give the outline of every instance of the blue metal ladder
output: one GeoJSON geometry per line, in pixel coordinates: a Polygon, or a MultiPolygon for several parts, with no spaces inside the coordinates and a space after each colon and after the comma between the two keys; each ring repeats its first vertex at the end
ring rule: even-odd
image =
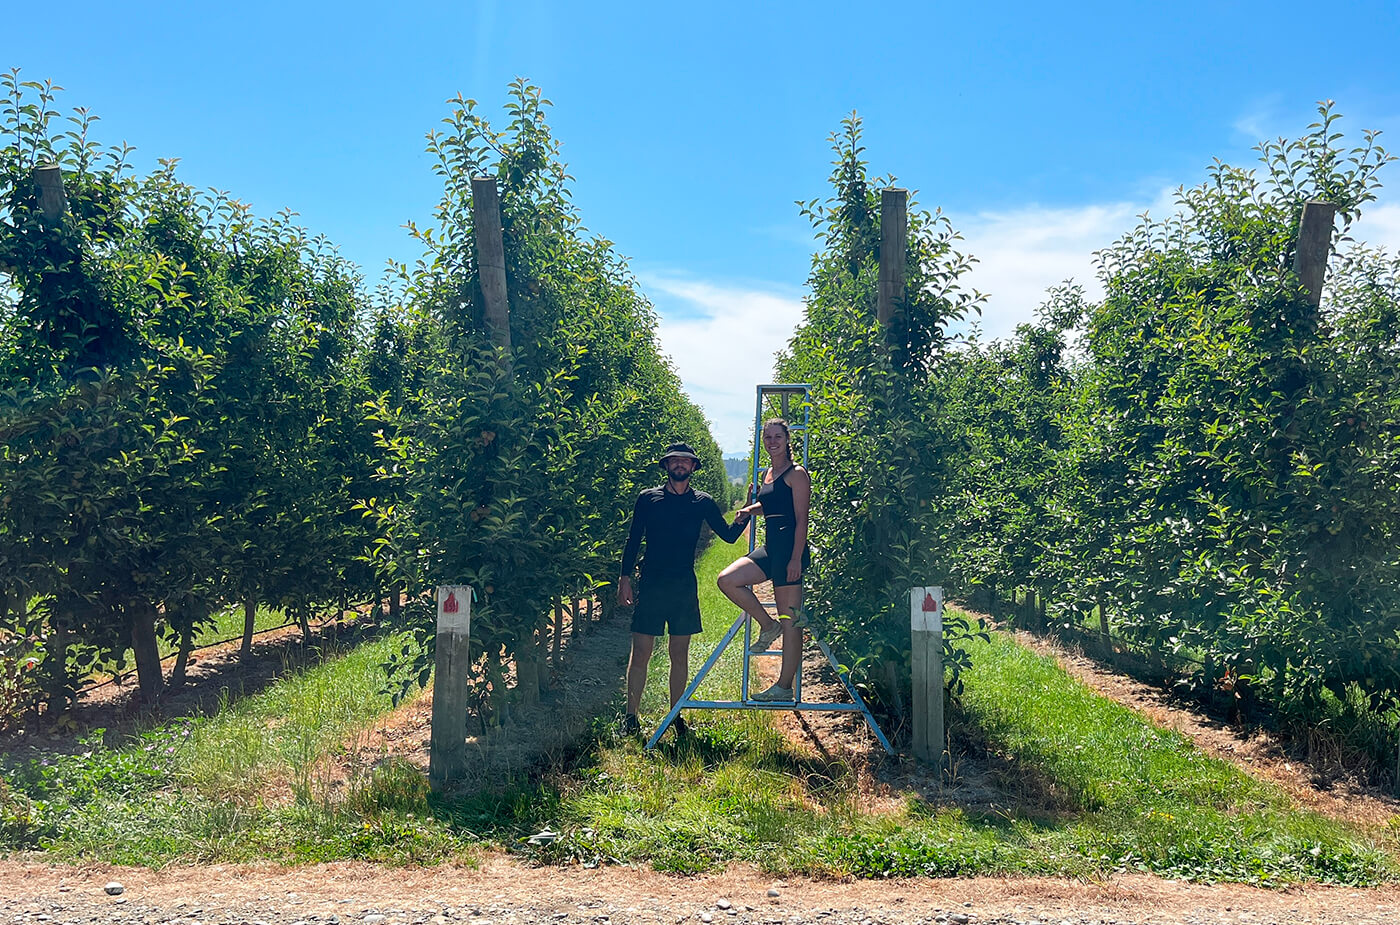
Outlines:
{"type": "MultiPolygon", "coordinates": [[[[749,694],[750,677],[749,650],[752,640],[752,621],[742,611],[689,684],[681,697],[646,743],[646,750],[652,750],[683,709],[706,709],[771,710],[860,713],[885,751],[893,755],[892,747],[872,714],[825,642],[807,630],[851,698],[850,703],[824,703],[804,701],[802,697],[800,661],[794,681],[794,702],[755,702],[749,694]],[[740,700],[695,700],[695,693],[715,664],[743,629],[743,662],[740,700]]],[[[802,464],[806,466],[808,455],[807,433],[810,423],[810,386],[805,384],[765,384],[757,386],[751,482],[756,487],[759,483],[762,422],[767,401],[777,398],[780,416],[789,421],[789,431],[801,442],[802,464]],[[793,422],[790,416],[793,398],[799,398],[802,417],[801,424],[793,422]]],[[[750,531],[749,552],[755,548],[757,533],[750,531]]],[[[781,650],[769,649],[762,656],[781,655],[781,650]]],[[[776,604],[764,604],[776,613],[776,604]]]]}

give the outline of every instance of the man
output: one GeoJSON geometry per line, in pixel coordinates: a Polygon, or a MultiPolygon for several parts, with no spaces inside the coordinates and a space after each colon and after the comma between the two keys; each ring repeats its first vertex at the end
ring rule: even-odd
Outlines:
{"type": "MultiPolygon", "coordinates": [[[[618,590],[618,604],[634,606],[631,651],[627,672],[627,707],[621,730],[625,736],[640,733],[638,713],[649,661],[657,638],[669,631],[669,686],[672,706],[679,700],[689,679],[688,659],[691,636],[702,630],[694,558],[702,523],[708,523],[716,535],[731,544],[740,536],[750,517],[737,515],[733,524],[727,524],[715,500],[708,494],[689,487],[690,477],[702,467],[699,458],[686,443],[672,443],[658,462],[668,477],[663,486],[642,491],[637,500],[622,561],[618,590]],[[647,550],[641,564],[639,587],[634,595],[632,576],[644,538],[647,550]]],[[[678,735],[686,734],[684,721],[678,716],[674,724],[678,735]]]]}

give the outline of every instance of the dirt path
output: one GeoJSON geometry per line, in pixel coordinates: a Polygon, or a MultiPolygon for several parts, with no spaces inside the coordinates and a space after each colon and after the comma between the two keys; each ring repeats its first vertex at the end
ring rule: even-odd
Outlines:
{"type": "Polygon", "coordinates": [[[1202,886],[1133,875],[1092,883],[1040,878],[833,882],[802,879],[775,880],[750,868],[736,867],[718,875],[678,877],[635,868],[533,868],[493,855],[477,869],[450,866],[408,870],[344,863],[289,869],[268,865],[171,868],[160,872],[102,867],[74,868],[0,861],[0,922],[38,923],[266,923],[270,925],[421,925],[526,923],[530,925],[716,922],[772,925],[804,923],[1002,925],[1041,923],[1048,925],[1266,925],[1391,925],[1400,919],[1400,889],[1357,890],[1315,887],[1270,892],[1230,885],[1202,886]],[[107,897],[102,887],[113,879],[125,886],[121,896],[107,897]]]}

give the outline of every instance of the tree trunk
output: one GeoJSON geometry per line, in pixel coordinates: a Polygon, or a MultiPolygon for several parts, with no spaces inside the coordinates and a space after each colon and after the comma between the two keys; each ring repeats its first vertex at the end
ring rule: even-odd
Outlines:
{"type": "Polygon", "coordinates": [[[515,653],[516,669],[516,691],[519,702],[526,705],[538,704],[540,690],[539,663],[535,638],[535,632],[532,628],[520,641],[515,653]]]}
{"type": "Polygon", "coordinates": [[[256,617],[257,602],[254,597],[250,596],[244,600],[244,626],[239,658],[246,661],[251,657],[256,617]]]}
{"type": "Polygon", "coordinates": [[[905,703],[902,694],[902,688],[894,662],[887,659],[884,663],[884,670],[886,683],[891,699],[891,705],[900,724],[903,725],[906,714],[905,703]]]}
{"type": "Polygon", "coordinates": [[[581,610],[579,602],[576,597],[572,597],[570,601],[570,630],[571,640],[577,641],[581,636],[583,629],[580,624],[580,614],[581,610]]]}
{"type": "Polygon", "coordinates": [[[558,671],[562,663],[562,652],[564,609],[562,599],[555,598],[553,604],[553,659],[552,663],[554,670],[558,671]]]}
{"type": "Polygon", "coordinates": [[[126,609],[142,702],[152,705],[157,704],[165,686],[161,667],[155,625],[156,612],[154,606],[145,600],[127,603],[126,609]]]}
{"type": "Polygon", "coordinates": [[[389,613],[391,621],[397,622],[401,614],[401,609],[402,605],[401,598],[401,588],[395,587],[390,591],[389,602],[389,613]]]}
{"type": "Polygon", "coordinates": [[[309,622],[309,606],[302,605],[297,607],[296,615],[298,623],[302,636],[303,644],[309,643],[311,636],[311,628],[309,622]]]}
{"type": "Polygon", "coordinates": [[[551,674],[549,658],[549,651],[550,647],[549,632],[550,627],[548,616],[538,626],[536,641],[537,676],[540,692],[547,691],[550,685],[551,674]]]}
{"type": "Polygon", "coordinates": [[[56,598],[52,604],[50,631],[46,646],[45,662],[47,703],[48,714],[54,718],[68,709],[71,685],[68,674],[67,659],[71,605],[67,600],[56,598]]]}
{"type": "Polygon", "coordinates": [[[508,699],[506,695],[504,674],[499,652],[490,652],[484,660],[483,673],[489,685],[489,691],[483,717],[483,732],[491,735],[508,721],[508,699]]]}
{"type": "Polygon", "coordinates": [[[591,596],[585,600],[586,611],[585,618],[585,630],[590,633],[594,631],[595,627],[594,620],[594,613],[595,599],[591,596]]]}
{"type": "Polygon", "coordinates": [[[186,682],[186,674],[189,657],[193,649],[192,631],[189,627],[181,631],[180,643],[175,663],[173,667],[170,681],[171,687],[183,686],[186,682]]]}

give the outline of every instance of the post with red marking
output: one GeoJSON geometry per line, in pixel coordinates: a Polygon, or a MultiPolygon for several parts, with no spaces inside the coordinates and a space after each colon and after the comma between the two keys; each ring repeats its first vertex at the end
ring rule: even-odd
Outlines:
{"type": "Polygon", "coordinates": [[[430,742],[429,779],[432,790],[439,793],[452,781],[459,779],[465,771],[467,678],[470,667],[469,645],[471,604],[471,588],[463,585],[450,585],[437,588],[437,623],[430,742]]]}
{"type": "Polygon", "coordinates": [[[944,751],[944,684],[942,627],[943,591],[940,586],[911,588],[911,653],[913,732],[913,748],[917,759],[942,766],[944,751]]]}

